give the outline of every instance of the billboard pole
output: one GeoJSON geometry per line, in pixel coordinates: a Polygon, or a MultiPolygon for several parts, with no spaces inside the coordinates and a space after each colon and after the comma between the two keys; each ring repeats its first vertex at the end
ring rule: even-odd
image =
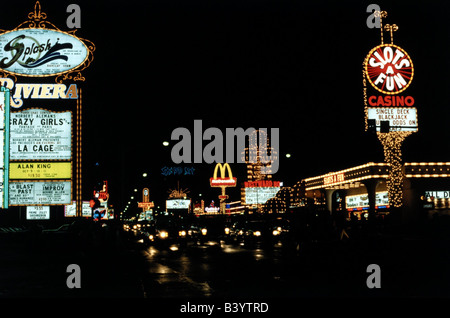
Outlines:
{"type": "Polygon", "coordinates": [[[401,147],[406,137],[412,134],[412,132],[391,131],[386,133],[377,133],[379,139],[383,146],[384,152],[385,162],[389,164],[389,177],[387,180],[387,185],[389,197],[389,201],[392,206],[397,208],[402,206],[403,196],[403,181],[404,177],[401,147]]]}
{"type": "Polygon", "coordinates": [[[81,130],[82,124],[82,92],[80,87],[79,92],[79,97],[77,100],[77,107],[76,114],[77,118],[76,131],[77,131],[76,136],[76,217],[82,217],[82,170],[81,160],[82,154],[82,128],[81,130]]]}
{"type": "Polygon", "coordinates": [[[213,176],[210,180],[210,187],[221,187],[221,195],[219,195],[220,209],[220,214],[225,214],[226,210],[226,199],[228,199],[228,195],[226,195],[226,187],[235,187],[237,183],[237,179],[232,175],[231,169],[228,163],[220,164],[222,163],[217,163],[215,167],[213,176]],[[217,177],[218,170],[220,170],[220,177],[217,177]],[[228,172],[228,177],[225,176],[227,170],[228,172]]]}
{"type": "Polygon", "coordinates": [[[399,29],[396,24],[387,24],[383,26],[383,18],[387,17],[387,11],[375,11],[374,15],[379,18],[380,23],[381,43],[370,51],[363,62],[363,87],[365,126],[366,131],[374,130],[383,147],[385,162],[390,166],[387,184],[390,205],[395,208],[400,208],[403,203],[403,181],[404,177],[401,147],[405,138],[418,131],[417,108],[413,107],[415,102],[413,97],[404,93],[411,83],[414,76],[414,69],[412,61],[407,52],[400,47],[393,44],[393,33],[399,29]],[[383,31],[390,32],[391,44],[385,44],[383,37],[383,31]]]}

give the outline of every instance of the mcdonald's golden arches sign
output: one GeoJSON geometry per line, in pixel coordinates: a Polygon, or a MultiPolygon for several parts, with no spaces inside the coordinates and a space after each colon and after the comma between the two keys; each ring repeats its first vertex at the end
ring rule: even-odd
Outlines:
{"type": "Polygon", "coordinates": [[[221,163],[217,163],[214,170],[213,178],[210,178],[210,186],[213,187],[235,187],[237,183],[237,178],[233,177],[231,169],[228,163],[224,163],[223,166],[221,163]],[[217,177],[217,173],[220,168],[220,177],[217,177]],[[226,177],[226,171],[228,171],[228,177],[226,177]]]}

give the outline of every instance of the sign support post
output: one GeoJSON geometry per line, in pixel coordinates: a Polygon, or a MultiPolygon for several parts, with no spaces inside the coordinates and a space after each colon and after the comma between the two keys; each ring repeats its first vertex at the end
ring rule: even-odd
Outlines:
{"type": "MultiPolygon", "coordinates": [[[[68,205],[74,200],[77,218],[82,216],[82,91],[74,82],[85,81],[82,71],[89,67],[94,58],[95,44],[74,34],[77,30],[62,31],[47,19],[47,14],[41,11],[41,2],[36,1],[33,11],[28,14],[28,20],[21,23],[12,30],[0,30],[0,84],[11,90],[15,88],[14,98],[9,96],[9,91],[4,91],[8,96],[7,114],[5,111],[5,127],[8,137],[4,139],[4,154],[5,164],[3,170],[5,178],[1,181],[5,187],[3,195],[3,206],[19,206],[68,205]],[[50,103],[44,109],[37,107],[32,99],[51,99],[68,101],[76,99],[76,125],[72,116],[72,106],[67,104],[55,111],[55,106],[50,103]],[[25,186],[32,195],[20,196],[25,186]],[[43,78],[54,78],[55,84],[40,80],[43,78]],[[33,78],[37,83],[28,82],[23,79],[33,78]],[[16,110],[23,107],[20,111],[9,112],[10,107],[16,110]],[[70,86],[62,83],[71,80],[70,86]],[[9,183],[8,176],[12,177],[9,183]]],[[[36,218],[41,214],[32,212],[36,218]]]]}
{"type": "Polygon", "coordinates": [[[214,170],[213,178],[210,178],[210,187],[221,187],[221,195],[219,195],[220,209],[220,214],[225,214],[226,208],[226,199],[228,199],[228,195],[226,195],[226,187],[235,187],[237,182],[237,178],[234,178],[232,174],[231,169],[228,163],[220,164],[222,163],[217,163],[214,170]],[[221,174],[219,178],[216,176],[219,168],[221,174]],[[227,178],[224,176],[227,168],[229,177],[227,178]]]}
{"type": "Polygon", "coordinates": [[[412,96],[401,95],[410,85],[414,75],[413,63],[409,55],[401,48],[393,43],[393,32],[398,30],[398,26],[386,24],[383,29],[383,18],[387,17],[387,11],[375,11],[375,16],[380,18],[381,44],[372,49],[366,57],[363,64],[363,89],[365,120],[365,130],[373,130],[383,146],[385,161],[390,167],[387,182],[390,207],[399,208],[403,205],[403,181],[404,177],[401,148],[404,139],[418,130],[417,110],[414,106],[414,100],[412,96]],[[389,32],[391,37],[391,44],[385,44],[383,38],[383,31],[389,32]],[[375,88],[374,95],[369,94],[368,87],[375,88]]]}

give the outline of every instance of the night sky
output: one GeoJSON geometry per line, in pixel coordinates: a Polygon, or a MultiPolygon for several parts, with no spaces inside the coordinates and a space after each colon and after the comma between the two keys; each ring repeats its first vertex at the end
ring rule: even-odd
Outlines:
{"type": "MultiPolygon", "coordinates": [[[[162,167],[176,167],[169,154],[176,141],[170,140],[172,130],[184,126],[193,133],[194,119],[202,119],[204,130],[210,127],[224,128],[280,128],[280,166],[273,178],[289,186],[304,178],[343,169],[373,161],[383,162],[382,146],[376,138],[364,132],[364,119],[362,89],[362,63],[368,52],[380,43],[380,30],[368,28],[366,8],[372,1],[219,0],[84,1],[76,0],[81,8],[81,27],[75,35],[95,42],[94,62],[83,73],[87,82],[77,84],[83,89],[83,199],[89,200],[95,185],[102,180],[109,180],[111,203],[121,210],[135,188],[149,187],[151,199],[163,207],[169,188],[190,188],[190,196],[196,200],[201,192],[205,201],[216,200],[220,190],[208,187],[215,164],[183,163],[181,167],[195,167],[194,175],[178,177],[161,175],[162,167]],[[162,141],[170,141],[169,147],[162,146],[162,141]],[[145,180],[142,176],[143,172],[149,173],[145,180]]],[[[448,120],[449,114],[448,87],[450,27],[447,23],[449,6],[445,1],[376,1],[378,5],[389,13],[384,23],[396,23],[400,28],[394,35],[394,43],[408,52],[415,66],[414,79],[405,94],[414,96],[419,118],[419,132],[407,138],[403,147],[403,161],[450,161],[448,120]]],[[[36,1],[20,1],[3,2],[0,12],[0,29],[11,29],[26,20],[36,1]]],[[[66,32],[67,6],[74,1],[43,1],[41,10],[47,13],[47,19],[66,32]]],[[[239,182],[245,181],[245,165],[233,163],[232,168],[239,182]]],[[[239,192],[235,189],[230,200],[240,200],[239,192]]],[[[385,41],[390,43],[389,34],[385,32],[385,41]]]]}

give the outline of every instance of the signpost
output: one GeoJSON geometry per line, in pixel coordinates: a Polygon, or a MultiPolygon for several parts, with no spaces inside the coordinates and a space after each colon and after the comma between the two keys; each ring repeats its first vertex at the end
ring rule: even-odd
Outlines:
{"type": "Polygon", "coordinates": [[[7,209],[9,204],[9,138],[10,116],[10,90],[2,86],[0,89],[0,207],[3,209],[7,209]]]}
{"type": "Polygon", "coordinates": [[[225,200],[229,198],[228,197],[225,192],[226,187],[235,187],[237,183],[237,178],[233,177],[230,167],[228,163],[220,164],[222,163],[217,163],[214,170],[213,178],[210,178],[210,187],[220,187],[222,190],[219,196],[220,204],[220,212],[224,214],[226,209],[226,204],[225,200]],[[217,177],[218,168],[220,171],[220,177],[217,177]],[[226,169],[228,172],[228,177],[225,177],[226,169]]]}
{"type": "Polygon", "coordinates": [[[138,202],[138,207],[143,209],[143,214],[145,219],[147,219],[147,212],[149,212],[150,219],[153,219],[152,210],[152,209],[154,206],[154,202],[150,202],[149,190],[148,188],[144,188],[142,193],[143,195],[143,200],[142,202],[138,202]]]}
{"type": "Polygon", "coordinates": [[[406,51],[393,43],[393,32],[398,30],[398,26],[394,24],[386,24],[383,28],[383,18],[387,17],[387,11],[374,11],[375,16],[380,20],[381,44],[370,50],[363,63],[363,90],[365,121],[365,131],[373,129],[384,148],[385,162],[390,166],[387,184],[390,205],[397,208],[402,206],[403,196],[403,171],[401,146],[405,138],[418,130],[417,108],[413,107],[416,99],[409,95],[403,95],[410,86],[415,73],[412,60],[406,51]],[[391,38],[391,44],[384,43],[383,31],[389,31],[391,38]]]}
{"type": "Polygon", "coordinates": [[[14,206],[69,205],[75,198],[76,206],[76,216],[82,217],[82,91],[75,83],[86,81],[81,72],[91,65],[95,46],[91,41],[75,36],[75,30],[63,31],[47,20],[47,14],[41,11],[40,1],[36,1],[33,11],[28,14],[28,19],[12,29],[0,32],[0,82],[2,87],[0,94],[0,115],[0,130],[5,138],[0,138],[1,147],[0,170],[2,207],[7,208],[9,203],[14,206]],[[9,114],[10,107],[18,110],[9,114]],[[14,95],[7,90],[15,88],[14,95]],[[34,80],[30,83],[26,82],[30,78],[34,80]],[[55,83],[49,83],[48,79],[52,79],[55,83]],[[8,199],[8,191],[11,195],[8,199]]]}

